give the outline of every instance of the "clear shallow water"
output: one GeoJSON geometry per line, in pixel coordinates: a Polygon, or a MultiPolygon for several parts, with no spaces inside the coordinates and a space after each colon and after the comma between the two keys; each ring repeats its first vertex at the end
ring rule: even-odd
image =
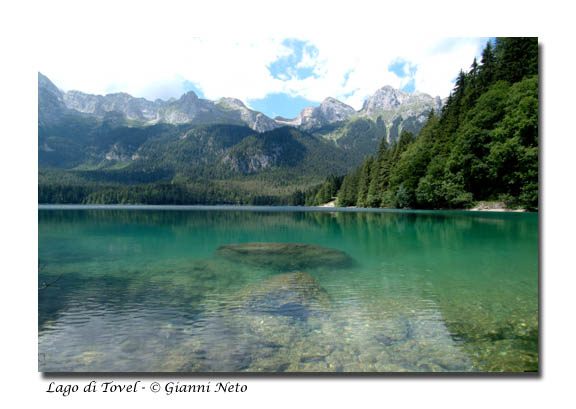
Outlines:
{"type": "Polygon", "coordinates": [[[74,209],[43,208],[39,209],[39,371],[252,371],[350,371],[354,372],[447,371],[533,371],[538,369],[538,215],[534,214],[387,211],[383,212],[297,211],[293,209],[138,208],[74,209]],[[276,253],[224,252],[218,247],[250,242],[307,244],[318,247],[289,247],[276,253]]]}

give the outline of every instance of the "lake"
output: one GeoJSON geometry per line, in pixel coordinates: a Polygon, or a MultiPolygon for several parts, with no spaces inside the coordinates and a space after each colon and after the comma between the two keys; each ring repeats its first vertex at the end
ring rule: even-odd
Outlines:
{"type": "Polygon", "coordinates": [[[39,372],[409,372],[516,372],[539,370],[538,213],[498,213],[455,211],[420,211],[255,207],[100,206],[91,207],[39,206],[38,349],[39,372]]]}

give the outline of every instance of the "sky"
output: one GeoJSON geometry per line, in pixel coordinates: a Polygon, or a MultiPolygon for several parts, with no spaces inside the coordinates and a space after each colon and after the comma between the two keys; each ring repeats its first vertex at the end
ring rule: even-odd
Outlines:
{"type": "Polygon", "coordinates": [[[288,36],[273,38],[254,38],[238,39],[191,36],[168,42],[145,52],[136,46],[127,47],[125,43],[110,42],[105,49],[77,50],[74,58],[49,58],[39,63],[39,70],[63,90],[79,90],[87,93],[100,94],[122,92],[152,100],[178,98],[185,92],[193,91],[202,98],[214,100],[224,97],[238,98],[250,107],[272,117],[280,116],[294,118],[305,107],[318,105],[327,97],[333,97],[359,110],[366,98],[385,85],[411,92],[417,91],[444,98],[448,96],[460,69],[468,70],[474,58],[480,55],[489,38],[440,38],[412,37],[380,38],[376,36],[353,40],[347,37],[310,37],[288,36]]]}

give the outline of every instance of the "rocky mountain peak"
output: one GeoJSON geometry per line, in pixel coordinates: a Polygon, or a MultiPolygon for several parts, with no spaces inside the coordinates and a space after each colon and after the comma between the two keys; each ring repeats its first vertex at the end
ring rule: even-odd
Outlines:
{"type": "Polygon", "coordinates": [[[248,109],[244,103],[240,100],[235,98],[226,97],[222,97],[217,103],[221,105],[232,109],[248,109]]]}
{"type": "Polygon", "coordinates": [[[385,110],[393,110],[407,100],[408,93],[397,90],[387,85],[377,90],[372,96],[365,100],[362,111],[371,112],[385,110]]]}
{"type": "Polygon", "coordinates": [[[411,93],[398,90],[388,85],[377,90],[373,95],[366,99],[361,110],[359,112],[359,116],[374,116],[382,114],[385,120],[390,123],[396,118],[400,116],[404,119],[411,117],[417,117],[418,122],[423,122],[427,117],[427,113],[432,109],[439,111],[442,107],[442,102],[439,97],[434,98],[427,94],[420,92],[411,93]]]}
{"type": "Polygon", "coordinates": [[[298,125],[304,129],[309,129],[324,126],[332,122],[346,120],[356,112],[353,108],[334,98],[328,96],[318,107],[307,107],[301,111],[297,119],[292,121],[294,124],[298,125]]]}
{"type": "Polygon", "coordinates": [[[195,92],[193,91],[189,91],[187,92],[181,96],[179,100],[181,101],[194,102],[199,100],[199,98],[195,92]]]}
{"type": "Polygon", "coordinates": [[[240,99],[225,97],[219,100],[215,105],[225,109],[226,110],[231,110],[240,117],[239,119],[247,124],[251,128],[259,132],[268,131],[282,126],[281,124],[263,114],[263,113],[252,110],[245,105],[240,99]]]}
{"type": "Polygon", "coordinates": [[[319,107],[322,112],[324,116],[329,122],[343,120],[347,119],[356,112],[355,111],[354,108],[332,97],[328,97],[323,101],[319,107]]]}

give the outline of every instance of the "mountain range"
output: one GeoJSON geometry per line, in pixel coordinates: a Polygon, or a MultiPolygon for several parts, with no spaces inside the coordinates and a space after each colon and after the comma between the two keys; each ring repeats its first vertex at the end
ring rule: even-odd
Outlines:
{"type": "Polygon", "coordinates": [[[383,87],[365,101],[361,110],[357,111],[350,106],[332,97],[327,97],[319,106],[304,108],[297,117],[292,119],[277,117],[273,119],[260,112],[248,108],[241,100],[233,98],[222,98],[216,102],[200,98],[191,90],[177,99],[149,101],[143,98],[137,98],[125,93],[113,93],[105,95],[93,95],[74,90],[65,92],[57,88],[46,76],[38,72],[39,112],[39,124],[49,124],[59,120],[66,113],[80,113],[102,119],[112,112],[119,113],[134,124],[149,125],[160,123],[178,124],[191,123],[196,124],[211,123],[243,124],[258,132],[264,132],[283,126],[294,126],[306,130],[322,127],[334,122],[357,118],[382,116],[388,130],[398,118],[406,119],[415,118],[420,123],[424,122],[430,109],[441,110],[442,104],[440,97],[433,98],[425,93],[409,93],[397,90],[389,86],[383,87]]]}
{"type": "Polygon", "coordinates": [[[407,93],[386,86],[379,89],[365,101],[359,111],[334,98],[328,97],[317,106],[303,109],[296,118],[271,118],[260,112],[251,109],[239,99],[225,98],[215,101],[200,98],[191,90],[177,99],[151,101],[124,93],[96,95],[75,91],[62,91],[45,76],[38,72],[38,134],[39,184],[67,183],[85,185],[97,184],[184,183],[231,181],[250,186],[243,190],[253,190],[255,177],[282,192],[319,183],[327,176],[347,173],[375,151],[382,140],[389,144],[397,140],[401,132],[408,131],[417,134],[432,110],[442,110],[442,100],[422,93],[407,93]]]}

